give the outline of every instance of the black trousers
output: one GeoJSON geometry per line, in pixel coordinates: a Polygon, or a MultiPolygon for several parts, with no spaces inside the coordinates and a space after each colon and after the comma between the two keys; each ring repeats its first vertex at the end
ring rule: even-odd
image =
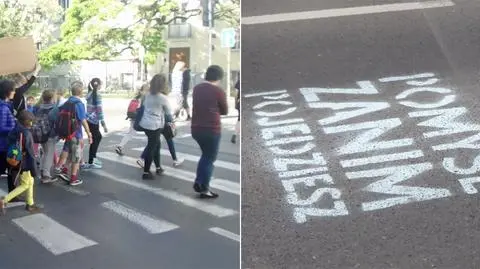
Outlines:
{"type": "Polygon", "coordinates": [[[0,174],[7,173],[7,178],[8,192],[10,192],[14,190],[16,186],[15,185],[15,179],[16,173],[10,173],[8,170],[8,165],[6,160],[7,154],[7,152],[0,152],[0,174]]]}
{"type": "Polygon", "coordinates": [[[102,139],[102,135],[100,131],[100,128],[99,124],[95,124],[88,122],[89,127],[90,131],[92,134],[92,144],[90,145],[89,152],[89,158],[88,163],[91,164],[93,163],[94,159],[96,156],[100,142],[102,139]]]}
{"type": "Polygon", "coordinates": [[[146,173],[150,172],[150,170],[152,162],[154,162],[156,167],[157,168],[161,168],[160,161],[160,146],[161,148],[160,136],[163,131],[163,127],[159,129],[155,130],[145,130],[145,134],[146,134],[148,140],[147,145],[145,149],[145,157],[144,172],[146,173]]]}

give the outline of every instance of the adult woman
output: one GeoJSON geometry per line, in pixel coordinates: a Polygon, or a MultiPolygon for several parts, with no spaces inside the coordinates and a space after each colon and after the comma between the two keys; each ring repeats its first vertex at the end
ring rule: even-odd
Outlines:
{"type": "MultiPolygon", "coordinates": [[[[130,120],[130,125],[128,133],[124,136],[123,137],[121,141],[117,146],[116,144],[115,150],[118,155],[123,156],[124,154],[124,148],[125,146],[131,139],[136,132],[133,127],[134,123],[134,119],[133,118],[129,118],[127,117],[128,120],[130,120]]],[[[138,100],[141,104],[144,95],[148,90],[150,85],[146,83],[142,85],[142,86],[139,90],[134,98],[134,100],[138,100]]]]}
{"type": "Polygon", "coordinates": [[[104,119],[102,99],[100,94],[98,92],[102,85],[100,78],[93,78],[88,85],[87,104],[87,119],[90,131],[92,134],[93,141],[89,149],[89,157],[88,162],[83,168],[94,168],[98,169],[102,167],[100,162],[94,162],[96,158],[96,154],[102,137],[100,130],[100,123],[105,131],[103,132],[108,132],[104,119]]]}
{"type": "Polygon", "coordinates": [[[153,176],[150,171],[152,161],[155,163],[157,175],[161,175],[164,171],[160,164],[160,136],[163,131],[165,123],[165,115],[171,116],[171,109],[168,100],[160,93],[167,88],[167,81],[165,76],[161,74],[157,74],[151,79],[149,93],[146,94],[142,105],[144,109],[142,118],[140,120],[139,124],[144,130],[148,140],[145,152],[145,159],[144,172],[142,176],[143,179],[153,179],[153,176]]]}

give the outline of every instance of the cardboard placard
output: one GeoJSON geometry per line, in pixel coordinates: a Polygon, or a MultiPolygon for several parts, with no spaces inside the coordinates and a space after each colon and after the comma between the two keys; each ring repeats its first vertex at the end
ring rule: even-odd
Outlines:
{"type": "Polygon", "coordinates": [[[6,75],[25,72],[29,72],[34,70],[37,59],[37,54],[36,47],[34,41],[32,37],[7,37],[3,38],[0,38],[0,75],[6,75]]]}

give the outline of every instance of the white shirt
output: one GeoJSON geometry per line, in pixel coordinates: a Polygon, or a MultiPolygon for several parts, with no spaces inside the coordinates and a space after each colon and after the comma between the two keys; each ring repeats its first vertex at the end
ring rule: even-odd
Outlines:
{"type": "Polygon", "coordinates": [[[139,124],[143,128],[149,130],[156,130],[164,127],[165,123],[165,114],[171,114],[171,109],[168,101],[165,95],[162,94],[152,95],[149,93],[145,95],[143,103],[144,107],[144,111],[143,116],[139,124]]]}

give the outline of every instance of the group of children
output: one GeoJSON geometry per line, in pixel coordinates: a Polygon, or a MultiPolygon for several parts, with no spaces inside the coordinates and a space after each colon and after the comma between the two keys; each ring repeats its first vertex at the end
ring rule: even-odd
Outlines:
{"type": "Polygon", "coordinates": [[[26,209],[31,212],[37,211],[41,208],[35,205],[33,197],[34,178],[39,178],[42,183],[51,183],[60,178],[66,181],[73,186],[82,184],[82,180],[77,176],[82,161],[83,135],[85,129],[90,145],[89,159],[86,166],[93,166],[101,136],[98,125],[102,124],[104,131],[107,131],[103,116],[100,99],[95,93],[101,86],[101,80],[93,79],[88,86],[89,92],[85,102],[83,98],[84,85],[80,80],[71,84],[71,96],[67,99],[63,96],[65,92],[46,90],[42,93],[40,102],[34,106],[31,99],[27,101],[25,108],[14,115],[11,102],[15,94],[15,84],[8,80],[0,81],[0,170],[6,168],[9,181],[13,181],[14,188],[9,188],[9,193],[4,197],[0,197],[0,211],[4,214],[6,205],[11,201],[18,201],[18,196],[26,191],[26,209]],[[56,144],[60,141],[64,141],[63,149],[59,157],[56,156],[56,144]],[[53,170],[56,176],[51,176],[53,170]]]}

